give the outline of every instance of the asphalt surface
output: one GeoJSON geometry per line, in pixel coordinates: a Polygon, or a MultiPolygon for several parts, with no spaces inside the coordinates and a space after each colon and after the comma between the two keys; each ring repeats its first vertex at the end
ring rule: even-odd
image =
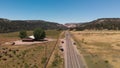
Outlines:
{"type": "Polygon", "coordinates": [[[86,68],[80,55],[78,52],[76,47],[74,46],[77,46],[72,43],[75,43],[71,40],[71,36],[69,32],[67,31],[66,30],[65,37],[66,46],[65,49],[65,68],[86,68]]]}

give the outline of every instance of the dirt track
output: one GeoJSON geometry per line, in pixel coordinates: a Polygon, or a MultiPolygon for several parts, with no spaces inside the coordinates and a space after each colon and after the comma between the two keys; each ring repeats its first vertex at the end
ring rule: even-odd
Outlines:
{"type": "Polygon", "coordinates": [[[15,45],[28,45],[40,43],[44,43],[50,41],[55,41],[57,39],[49,39],[51,38],[47,39],[49,38],[44,39],[48,41],[40,41],[28,42],[22,42],[22,40],[13,41],[9,42],[6,42],[5,45],[8,45],[13,43],[14,41],[15,45]]]}

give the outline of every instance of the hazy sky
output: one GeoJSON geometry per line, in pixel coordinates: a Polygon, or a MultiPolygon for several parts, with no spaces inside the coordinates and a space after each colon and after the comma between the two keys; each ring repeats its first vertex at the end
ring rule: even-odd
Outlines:
{"type": "Polygon", "coordinates": [[[18,19],[25,20],[27,19],[32,20],[30,19],[37,20],[44,20],[56,22],[61,23],[65,23],[80,22],[84,22],[93,20],[99,18],[106,18],[111,17],[109,18],[116,17],[120,17],[120,0],[0,0],[0,17],[2,18],[6,18],[14,20],[18,19]]]}

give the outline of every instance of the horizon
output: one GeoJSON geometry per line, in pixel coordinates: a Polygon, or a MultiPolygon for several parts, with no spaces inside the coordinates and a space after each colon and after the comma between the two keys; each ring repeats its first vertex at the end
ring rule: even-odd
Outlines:
{"type": "MultiPolygon", "coordinates": [[[[13,20],[14,21],[14,20],[18,20],[18,21],[21,20],[21,21],[34,20],[37,21],[38,20],[39,21],[40,20],[41,21],[53,22],[53,23],[63,24],[64,25],[64,24],[74,24],[74,23],[77,24],[77,23],[87,23],[87,22],[90,22],[95,20],[98,20],[98,19],[110,19],[110,18],[98,18],[90,21],[85,21],[85,22],[68,22],[68,23],[59,23],[59,22],[54,22],[54,21],[41,20],[41,19],[8,19],[8,18],[0,18],[1,19],[13,20]]],[[[118,19],[118,18],[115,18],[118,19]]],[[[112,18],[111,19],[112,19],[112,18]]],[[[120,19],[120,18],[119,19],[120,19]]]]}
{"type": "Polygon", "coordinates": [[[120,18],[120,13],[119,15],[120,9],[118,9],[120,5],[118,0],[103,0],[99,1],[95,0],[50,0],[52,1],[48,0],[2,0],[0,3],[0,8],[2,8],[2,10],[0,12],[0,18],[4,18],[12,20],[43,20],[47,21],[54,22],[62,24],[69,23],[76,23],[87,22],[101,18],[120,18]]]}

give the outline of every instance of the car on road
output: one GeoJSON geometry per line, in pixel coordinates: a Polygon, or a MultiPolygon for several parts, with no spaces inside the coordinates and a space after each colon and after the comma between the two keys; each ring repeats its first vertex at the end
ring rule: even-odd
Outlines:
{"type": "Polygon", "coordinates": [[[61,41],[61,43],[64,43],[64,41],[61,41]]]}
{"type": "Polygon", "coordinates": [[[59,48],[61,51],[65,51],[64,50],[62,46],[59,46],[59,48]]]}
{"type": "Polygon", "coordinates": [[[75,44],[77,43],[73,42],[74,45],[77,45],[75,44]]]}
{"type": "Polygon", "coordinates": [[[59,49],[62,51],[64,51],[64,49],[62,48],[59,49]]]}

